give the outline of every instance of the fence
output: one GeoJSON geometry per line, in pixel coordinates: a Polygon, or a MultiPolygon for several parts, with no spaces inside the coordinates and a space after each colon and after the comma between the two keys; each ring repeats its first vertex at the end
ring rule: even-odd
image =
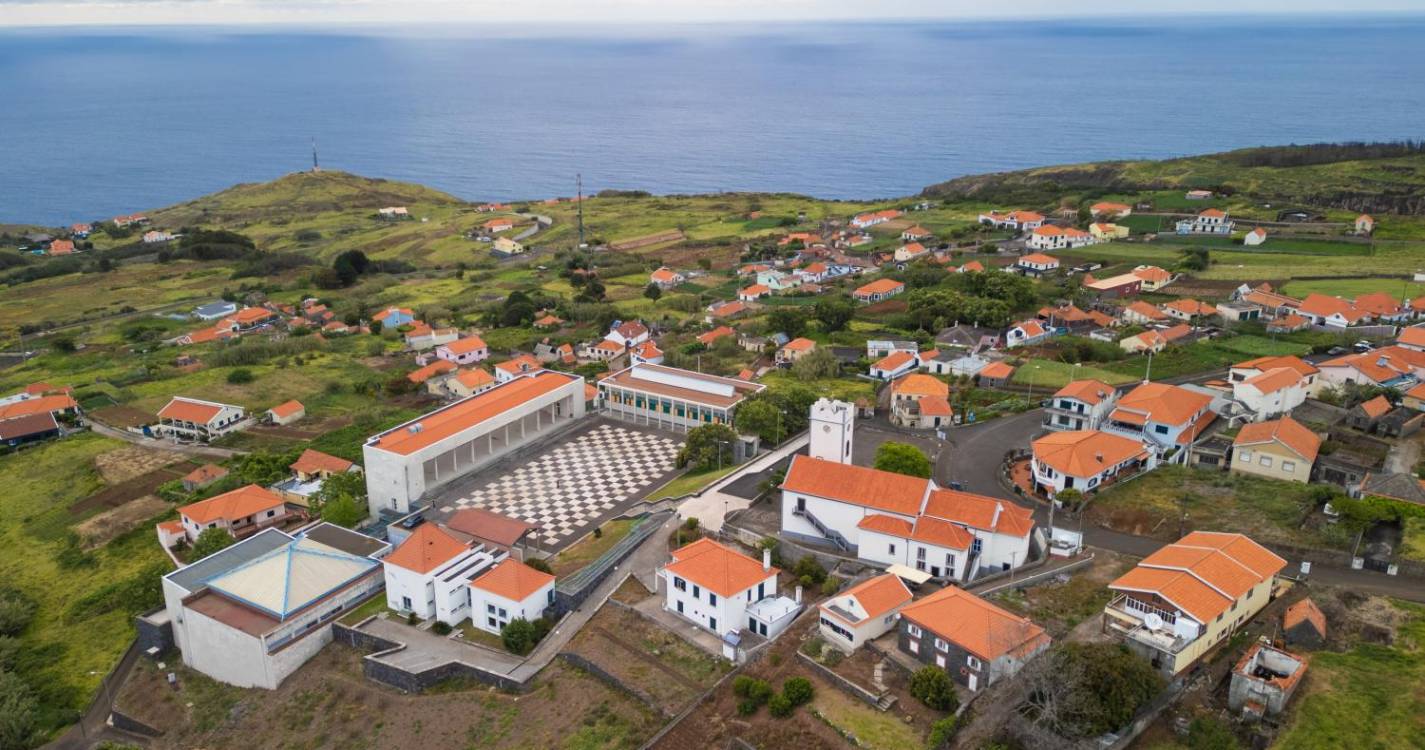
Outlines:
{"type": "Polygon", "coordinates": [[[577,608],[602,581],[673,515],[673,511],[664,510],[647,515],[637,522],[624,538],[620,540],[598,558],[575,573],[556,583],[556,614],[561,615],[577,608]]]}

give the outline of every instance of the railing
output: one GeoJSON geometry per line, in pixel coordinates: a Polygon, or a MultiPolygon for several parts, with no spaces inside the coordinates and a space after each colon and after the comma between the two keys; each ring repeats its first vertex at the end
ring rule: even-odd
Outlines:
{"type": "Polygon", "coordinates": [[[793,510],[793,515],[801,517],[807,520],[822,536],[830,541],[843,551],[850,551],[850,545],[843,535],[836,531],[827,527],[808,511],[803,508],[799,508],[793,510]]]}

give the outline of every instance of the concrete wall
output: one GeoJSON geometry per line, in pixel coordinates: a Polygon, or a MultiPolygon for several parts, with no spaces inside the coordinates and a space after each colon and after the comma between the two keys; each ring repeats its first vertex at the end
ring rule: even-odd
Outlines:
{"type": "Polygon", "coordinates": [[[147,617],[157,612],[166,612],[162,609],[135,617],[136,636],[139,652],[147,654],[151,648],[156,648],[159,655],[175,648],[174,632],[171,621],[155,622],[147,617]]]}
{"type": "MultiPolygon", "coordinates": [[[[416,673],[409,672],[375,660],[369,654],[362,661],[363,673],[369,679],[406,692],[417,693],[450,679],[470,679],[508,691],[523,692],[528,685],[503,676],[458,663],[451,663],[416,673]]],[[[337,642],[356,649],[376,653],[402,648],[404,645],[335,622],[331,627],[331,638],[337,642]]]]}

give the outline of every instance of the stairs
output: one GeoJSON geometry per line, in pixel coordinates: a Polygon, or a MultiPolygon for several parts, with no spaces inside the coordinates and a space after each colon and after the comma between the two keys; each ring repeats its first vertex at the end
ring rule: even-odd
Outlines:
{"type": "Polygon", "coordinates": [[[804,509],[795,509],[792,515],[804,518],[824,537],[844,552],[851,551],[851,546],[842,534],[827,527],[809,512],[804,509]]]}

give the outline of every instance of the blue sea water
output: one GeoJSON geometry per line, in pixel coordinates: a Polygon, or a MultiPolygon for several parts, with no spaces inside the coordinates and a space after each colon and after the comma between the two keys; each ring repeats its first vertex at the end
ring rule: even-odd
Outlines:
{"type": "Polygon", "coordinates": [[[575,172],[582,172],[586,189],[635,188],[661,193],[733,190],[792,191],[824,197],[879,197],[910,194],[931,183],[966,174],[1095,159],[1178,156],[1260,144],[1425,137],[1425,17],[1253,17],[1054,22],[843,24],[468,31],[405,29],[377,32],[228,29],[0,30],[0,220],[59,224],[163,206],[245,181],[265,180],[309,166],[311,138],[317,138],[324,167],[425,183],[476,201],[572,195],[575,172]]]}

